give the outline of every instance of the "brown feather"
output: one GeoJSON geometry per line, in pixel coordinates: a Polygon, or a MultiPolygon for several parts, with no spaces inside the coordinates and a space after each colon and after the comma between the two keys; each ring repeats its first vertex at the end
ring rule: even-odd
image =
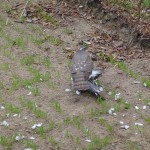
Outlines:
{"type": "Polygon", "coordinates": [[[74,56],[72,60],[72,64],[70,68],[71,74],[72,74],[73,82],[73,89],[76,90],[88,90],[89,88],[89,81],[88,83],[89,75],[91,74],[93,67],[93,63],[89,53],[87,51],[81,50],[83,51],[78,51],[74,56]]]}

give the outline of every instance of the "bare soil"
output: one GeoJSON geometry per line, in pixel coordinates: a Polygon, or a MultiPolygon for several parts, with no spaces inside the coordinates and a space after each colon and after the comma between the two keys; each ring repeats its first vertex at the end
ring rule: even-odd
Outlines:
{"type": "MultiPolygon", "coordinates": [[[[137,84],[134,83],[135,79],[120,69],[115,65],[100,59],[94,62],[96,66],[103,68],[103,73],[99,80],[104,89],[103,96],[105,100],[99,102],[95,96],[87,92],[77,95],[72,91],[67,93],[65,89],[71,89],[71,84],[69,68],[68,66],[69,62],[68,54],[73,54],[78,48],[80,41],[85,41],[88,39],[88,35],[97,32],[97,26],[103,30],[107,31],[112,29],[104,25],[94,23],[94,21],[79,17],[69,16],[70,23],[66,26],[72,31],[72,35],[65,32],[66,27],[59,26],[55,29],[46,27],[40,24],[26,23],[18,23],[14,21],[14,19],[9,17],[5,11],[6,7],[7,1],[3,1],[0,7],[0,13],[5,24],[8,18],[9,18],[8,24],[3,26],[3,35],[0,36],[0,82],[0,106],[6,106],[6,103],[10,103],[14,106],[19,107],[21,111],[19,116],[13,116],[15,113],[9,111],[9,109],[0,109],[0,123],[5,120],[9,123],[8,127],[0,125],[0,136],[8,137],[18,135],[24,135],[25,139],[13,142],[9,149],[16,150],[22,150],[29,147],[26,142],[30,137],[34,137],[34,140],[28,140],[34,142],[38,147],[35,149],[46,150],[60,149],[65,150],[76,150],[87,149],[96,150],[100,149],[105,150],[149,150],[150,146],[150,121],[145,120],[150,117],[150,89],[141,83],[137,84]],[[29,65],[22,65],[22,57],[35,55],[36,61],[30,66],[36,69],[42,74],[48,72],[52,77],[47,81],[40,81],[35,83],[31,86],[38,88],[40,94],[36,96],[33,92],[29,96],[30,89],[19,85],[17,89],[12,89],[12,85],[14,81],[14,73],[22,79],[30,79],[33,75],[29,70],[29,65]],[[53,36],[62,40],[61,45],[56,45],[50,41],[46,41],[39,45],[35,44],[31,40],[27,40],[24,49],[16,44],[9,46],[9,44],[15,39],[19,37],[27,39],[31,35],[40,40],[44,34],[53,36]],[[34,111],[21,104],[21,99],[26,101],[30,100],[36,104],[41,111],[46,112],[47,116],[42,118],[35,115],[34,111]],[[115,101],[113,94],[111,96],[109,92],[115,92],[121,94],[121,100],[130,102],[130,108],[122,108],[123,103],[119,101],[115,101]],[[42,137],[37,129],[33,130],[32,127],[34,123],[40,123],[41,121],[45,130],[45,137],[42,137]],[[45,58],[49,58],[51,62],[51,66],[48,68],[41,62],[45,58]],[[108,109],[115,107],[115,111],[116,115],[112,115],[108,113],[108,109]],[[48,125],[54,122],[55,125],[51,130],[48,125]],[[121,128],[122,125],[128,125],[128,129],[121,128]],[[56,140],[51,142],[48,137],[52,137],[56,140]],[[61,111],[56,105],[57,101],[60,105],[61,111]],[[136,125],[134,123],[139,123],[143,124],[142,126],[136,125]],[[69,53],[66,49],[66,46],[70,48],[69,53]],[[108,143],[102,140],[108,138],[108,143]],[[139,109],[135,109],[135,105],[139,107],[139,109]],[[6,35],[10,36],[10,43],[8,37],[6,35]],[[3,64],[8,64],[8,68],[3,64]],[[142,108],[146,105],[146,109],[142,108]],[[100,121],[104,118],[104,122],[100,121]],[[119,121],[125,122],[122,124],[119,121]]],[[[150,60],[147,56],[142,58],[132,59],[127,59],[126,63],[130,69],[131,69],[141,77],[150,78],[150,60]]],[[[2,143],[1,137],[0,142],[0,150],[8,149],[2,143]]],[[[110,47],[109,43],[104,44],[98,43],[99,47],[110,47]]],[[[94,43],[89,49],[89,51],[95,50],[94,43]]]]}

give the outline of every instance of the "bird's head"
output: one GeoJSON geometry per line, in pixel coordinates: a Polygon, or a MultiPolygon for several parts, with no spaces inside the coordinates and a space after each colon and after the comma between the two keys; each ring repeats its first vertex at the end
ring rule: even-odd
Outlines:
{"type": "Polygon", "coordinates": [[[80,45],[79,51],[83,51],[87,49],[87,46],[83,45],[81,47],[80,45]]]}

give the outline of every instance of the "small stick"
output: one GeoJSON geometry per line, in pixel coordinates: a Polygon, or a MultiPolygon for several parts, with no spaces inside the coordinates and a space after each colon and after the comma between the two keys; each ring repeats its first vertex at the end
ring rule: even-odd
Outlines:
{"type": "Polygon", "coordinates": [[[29,0],[28,0],[25,5],[23,10],[20,16],[21,19],[23,15],[27,6],[29,2],[29,0]]]}
{"type": "Polygon", "coordinates": [[[9,18],[7,18],[6,23],[6,27],[8,24],[9,18]]]}

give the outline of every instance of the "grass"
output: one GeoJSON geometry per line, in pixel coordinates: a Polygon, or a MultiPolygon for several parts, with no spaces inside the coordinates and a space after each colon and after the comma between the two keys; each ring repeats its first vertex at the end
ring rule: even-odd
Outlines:
{"type": "Polygon", "coordinates": [[[13,73],[12,81],[11,88],[13,90],[18,90],[21,86],[22,85],[21,82],[22,80],[20,76],[15,73],[13,73]]]}
{"type": "MultiPolygon", "coordinates": [[[[46,52],[43,51],[43,55],[41,50],[44,44],[48,42],[52,45],[60,46],[60,48],[63,44],[60,38],[55,36],[51,34],[50,36],[43,32],[43,28],[39,27],[36,27],[36,25],[31,25],[30,29],[32,28],[35,34],[31,35],[30,34],[24,35],[29,32],[19,32],[19,36],[17,36],[14,40],[11,36],[11,31],[10,36],[2,37],[3,39],[7,41],[5,46],[5,42],[2,47],[1,52],[2,57],[5,57],[8,62],[3,62],[0,66],[2,77],[6,74],[12,71],[12,75],[8,77],[11,83],[10,87],[12,91],[11,90],[11,94],[17,99],[19,94],[25,96],[20,101],[22,107],[16,107],[19,105],[14,105],[15,101],[11,103],[5,102],[5,98],[7,101],[7,96],[11,96],[7,87],[9,88],[4,81],[0,81],[0,95],[4,95],[3,101],[0,96],[0,102],[5,105],[5,110],[2,110],[4,114],[8,112],[14,114],[22,114],[22,111],[25,111],[25,114],[29,120],[25,120],[28,121],[40,121],[44,122],[44,126],[40,127],[33,131],[29,129],[29,133],[33,133],[33,136],[36,137],[35,142],[31,140],[25,140],[16,143],[24,148],[31,148],[35,150],[40,148],[37,143],[42,144],[46,143],[48,147],[52,146],[56,149],[61,149],[58,140],[63,141],[61,144],[65,143],[69,141],[69,146],[72,145],[79,150],[85,144],[87,149],[91,150],[98,149],[108,149],[107,145],[111,144],[111,138],[106,137],[102,139],[98,131],[96,134],[93,133],[92,126],[88,130],[87,126],[92,125],[89,123],[84,121],[85,119],[93,121],[93,124],[98,121],[100,126],[107,132],[111,137],[115,126],[111,124],[112,119],[108,124],[107,118],[109,118],[108,111],[110,107],[109,101],[104,101],[103,99],[99,98],[95,104],[99,106],[95,107],[92,105],[91,113],[92,115],[92,119],[86,114],[75,116],[65,115],[66,111],[62,109],[64,104],[60,103],[59,99],[53,102],[53,110],[48,110],[48,112],[53,112],[49,115],[45,109],[46,104],[43,100],[44,93],[41,93],[38,85],[43,84],[41,85],[47,84],[50,89],[56,89],[57,86],[57,81],[53,80],[53,77],[51,73],[53,64],[50,58],[46,56],[46,52]],[[23,70],[27,70],[30,76],[27,78],[23,78],[20,74],[15,72],[16,67],[12,67],[17,63],[20,63],[23,70]],[[56,117],[57,123],[50,118],[54,117],[55,111],[59,112],[60,118],[59,120],[56,117]],[[31,96],[39,96],[32,99],[26,99],[25,97],[30,97],[25,94],[29,91],[33,92],[31,96]],[[30,44],[35,47],[34,51],[31,50],[30,52],[26,51],[22,52],[21,50],[25,48],[29,49],[30,44]],[[91,143],[85,143],[85,137],[91,139],[91,143]],[[71,131],[75,128],[78,132],[75,133],[71,131]],[[35,52],[42,53],[37,56],[35,52]],[[41,101],[36,101],[39,99],[40,97],[41,101]],[[34,52],[35,54],[31,54],[34,52]]],[[[122,70],[131,76],[137,79],[141,76],[136,75],[133,71],[129,69],[125,62],[117,62],[111,57],[106,57],[111,63],[118,66],[122,70]]],[[[13,137],[9,137],[0,135],[0,144],[5,148],[12,149],[14,142],[13,137]]],[[[116,111],[130,109],[131,105],[130,103],[126,103],[122,100],[113,103],[117,103],[115,107],[116,111]]],[[[6,19],[0,22],[0,34],[3,33],[4,35],[6,19]]],[[[64,28],[64,32],[67,34],[73,34],[72,30],[68,28],[64,28]]],[[[147,123],[144,123],[144,125],[149,125],[150,120],[148,116],[144,118],[147,123]]],[[[61,71],[56,72],[56,78],[61,76],[61,71]]],[[[4,128],[4,133],[9,134],[9,128],[4,128]]],[[[70,66],[70,60],[63,62],[70,66]]],[[[50,21],[50,18],[45,15],[45,20],[50,21]]],[[[147,79],[142,81],[145,83],[145,81],[148,86],[147,79]]],[[[143,101],[147,104],[150,102],[147,100],[143,101]]],[[[9,30],[9,26],[7,26],[7,33],[9,30]]],[[[116,95],[115,91],[112,95],[116,95]]],[[[11,119],[10,116],[6,119],[11,119]]],[[[0,119],[4,119],[1,116],[0,119]]],[[[65,147],[62,145],[62,149],[65,147]]],[[[51,98],[51,95],[48,97],[51,98]]]]}
{"type": "Polygon", "coordinates": [[[99,119],[100,126],[101,124],[102,126],[107,128],[105,129],[110,133],[112,134],[114,130],[112,125],[109,124],[107,120],[102,117],[100,118],[99,119]]]}
{"type": "Polygon", "coordinates": [[[143,0],[143,5],[142,3],[143,7],[150,7],[150,3],[149,0],[143,0]]]}
{"type": "Polygon", "coordinates": [[[64,117],[64,123],[67,127],[70,123],[71,125],[71,119],[68,115],[65,119],[64,117]]]}
{"type": "Polygon", "coordinates": [[[43,73],[41,77],[42,81],[47,81],[52,80],[50,72],[46,71],[48,72],[43,73]]]}
{"type": "Polygon", "coordinates": [[[12,46],[17,46],[22,48],[22,50],[26,50],[25,49],[27,46],[27,39],[23,36],[19,36],[14,40],[12,42],[12,46]]]}
{"type": "Polygon", "coordinates": [[[11,150],[12,145],[16,142],[15,137],[16,136],[10,136],[8,137],[0,135],[0,145],[4,146],[6,150],[11,150]]]}
{"type": "Polygon", "coordinates": [[[101,98],[97,100],[100,105],[100,106],[99,110],[98,108],[91,108],[90,111],[90,115],[93,117],[97,117],[103,114],[107,114],[109,109],[109,105],[106,101],[101,98]]]}
{"type": "Polygon", "coordinates": [[[150,88],[150,79],[144,78],[142,78],[142,83],[145,84],[146,87],[150,88]]]}
{"type": "Polygon", "coordinates": [[[0,81],[0,88],[1,90],[5,88],[4,81],[0,81]]]}
{"type": "Polygon", "coordinates": [[[31,148],[33,150],[37,150],[38,146],[32,141],[31,140],[27,140],[24,142],[26,146],[26,148],[31,148]]]}
{"type": "Polygon", "coordinates": [[[79,129],[81,128],[81,124],[83,121],[83,116],[81,115],[79,116],[72,116],[72,117],[71,121],[73,125],[79,129]]]}
{"type": "Polygon", "coordinates": [[[10,64],[8,63],[3,63],[1,64],[0,65],[0,70],[8,71],[10,68],[10,64]]]}
{"type": "Polygon", "coordinates": [[[47,72],[43,74],[42,73],[41,74],[39,70],[33,67],[30,66],[29,65],[28,70],[33,76],[30,80],[31,83],[36,83],[44,81],[49,80],[50,76],[51,75],[47,72]]]}
{"type": "Polygon", "coordinates": [[[49,136],[48,139],[48,140],[56,150],[59,149],[60,149],[59,142],[57,141],[56,140],[53,136],[49,136]]]}
{"type": "Polygon", "coordinates": [[[5,26],[5,20],[1,15],[0,18],[0,32],[1,34],[5,26]]]}
{"type": "MultiPolygon", "coordinates": [[[[121,96],[117,101],[118,102],[113,105],[113,106],[115,110],[115,111],[120,112],[118,111],[123,111],[131,108],[131,105],[129,101],[125,101],[121,96]]],[[[111,96],[114,98],[115,96],[115,94],[113,94],[117,92],[113,91],[111,96]]]]}
{"type": "Polygon", "coordinates": [[[16,55],[9,50],[8,48],[11,48],[8,46],[4,46],[6,47],[2,47],[2,52],[3,56],[4,56],[11,59],[12,60],[16,60],[16,55]]]}
{"type": "Polygon", "coordinates": [[[52,66],[52,62],[51,61],[48,57],[44,57],[43,61],[42,61],[44,65],[48,68],[50,68],[52,66]]]}
{"type": "Polygon", "coordinates": [[[100,125],[104,126],[106,124],[106,120],[102,117],[98,119],[100,120],[99,121],[100,125]]]}
{"type": "Polygon", "coordinates": [[[36,13],[44,20],[47,22],[51,23],[52,26],[56,28],[59,26],[59,22],[52,16],[43,10],[43,8],[38,6],[36,9],[36,13]]]}
{"type": "Polygon", "coordinates": [[[62,44],[62,40],[59,38],[55,37],[51,35],[47,36],[46,35],[45,40],[46,40],[57,46],[61,45],[62,44]]]}
{"type": "Polygon", "coordinates": [[[52,131],[55,127],[56,129],[56,123],[55,122],[51,120],[49,123],[48,128],[49,131],[52,131]]]}
{"type": "Polygon", "coordinates": [[[56,87],[56,83],[50,79],[49,79],[47,83],[47,86],[51,89],[55,89],[56,87]]]}
{"type": "Polygon", "coordinates": [[[77,145],[80,144],[80,137],[77,136],[76,138],[76,142],[75,142],[77,145]]]}
{"type": "Polygon", "coordinates": [[[73,34],[73,31],[70,29],[66,27],[64,30],[65,33],[68,34],[73,34]]]}
{"type": "Polygon", "coordinates": [[[133,3],[129,1],[125,2],[123,2],[122,5],[122,7],[128,10],[132,10],[133,8],[133,3]]]}
{"type": "Polygon", "coordinates": [[[62,40],[60,38],[52,36],[53,35],[43,35],[45,36],[41,35],[36,35],[38,36],[30,36],[30,38],[33,44],[35,44],[37,46],[42,46],[42,44],[46,42],[50,42],[54,45],[58,46],[62,44],[62,40]]]}
{"type": "Polygon", "coordinates": [[[111,133],[113,132],[113,126],[109,124],[108,123],[106,127],[108,132],[111,133]]]}
{"type": "MultiPolygon", "coordinates": [[[[138,3],[135,3],[131,1],[127,0],[122,1],[120,0],[109,0],[111,3],[116,4],[120,7],[121,7],[129,11],[133,11],[134,7],[138,7],[137,6],[138,3]]],[[[143,0],[142,3],[142,7],[145,8],[149,7],[150,5],[150,4],[149,0],[143,0]]]]}
{"type": "Polygon", "coordinates": [[[74,140],[74,136],[67,130],[65,131],[65,135],[68,139],[69,138],[73,141],[74,140]]]}
{"type": "Polygon", "coordinates": [[[62,111],[61,105],[60,105],[59,101],[55,101],[53,104],[53,106],[58,113],[61,113],[62,111]]]}
{"type": "Polygon", "coordinates": [[[45,130],[44,126],[42,126],[37,129],[38,130],[38,134],[44,139],[46,139],[46,128],[45,130]]]}
{"type": "Polygon", "coordinates": [[[130,141],[128,141],[128,146],[130,149],[131,150],[140,150],[140,149],[137,143],[130,141]]]}
{"type": "Polygon", "coordinates": [[[20,110],[22,109],[18,107],[11,103],[6,103],[6,101],[4,105],[5,107],[5,108],[8,113],[19,114],[20,114],[22,110],[20,110]]]}
{"type": "Polygon", "coordinates": [[[12,77],[11,90],[17,90],[21,87],[24,87],[30,90],[35,95],[33,96],[38,96],[40,95],[40,91],[37,85],[36,84],[36,83],[43,82],[47,82],[47,85],[48,83],[50,87],[55,87],[55,83],[52,81],[51,76],[49,72],[46,72],[42,74],[41,72],[40,74],[40,71],[30,66],[29,65],[28,70],[31,74],[32,76],[30,78],[26,79],[21,78],[20,76],[15,73],[13,73],[12,77]]]}
{"type": "Polygon", "coordinates": [[[39,88],[36,86],[37,87],[33,87],[31,90],[34,96],[39,96],[40,94],[39,88]]]}
{"type": "Polygon", "coordinates": [[[69,137],[69,131],[67,129],[65,132],[65,136],[68,137],[69,137]]]}
{"type": "Polygon", "coordinates": [[[88,146],[87,149],[90,150],[103,149],[101,148],[105,147],[110,144],[111,140],[111,138],[106,136],[105,138],[101,139],[99,136],[95,135],[91,138],[91,142],[92,141],[88,146]]]}
{"type": "Polygon", "coordinates": [[[66,63],[69,68],[71,65],[71,60],[69,59],[67,59],[66,63]]]}
{"type": "Polygon", "coordinates": [[[26,99],[23,97],[21,97],[20,100],[22,106],[27,108],[33,112],[38,118],[47,118],[47,113],[43,111],[38,107],[36,103],[28,99],[26,99]]]}
{"type": "Polygon", "coordinates": [[[25,65],[29,66],[35,63],[35,56],[33,55],[29,55],[24,57],[20,60],[20,61],[22,65],[25,65]]]}
{"type": "Polygon", "coordinates": [[[149,105],[150,107],[150,99],[149,98],[145,98],[144,100],[143,98],[143,101],[145,105],[149,105]]]}
{"type": "Polygon", "coordinates": [[[100,114],[106,114],[108,111],[109,107],[107,102],[105,101],[101,101],[100,105],[101,105],[100,111],[99,109],[100,114]]]}
{"type": "Polygon", "coordinates": [[[99,53],[99,56],[101,59],[109,61],[111,64],[115,65],[124,72],[126,73],[135,79],[141,81],[144,85],[145,83],[146,87],[150,88],[150,79],[143,77],[142,77],[137,73],[136,73],[131,69],[128,68],[127,64],[123,61],[119,61],[119,62],[116,60],[110,55],[104,54],[101,50],[99,53]]]}
{"type": "Polygon", "coordinates": [[[150,125],[150,117],[148,117],[144,120],[150,125]]]}

